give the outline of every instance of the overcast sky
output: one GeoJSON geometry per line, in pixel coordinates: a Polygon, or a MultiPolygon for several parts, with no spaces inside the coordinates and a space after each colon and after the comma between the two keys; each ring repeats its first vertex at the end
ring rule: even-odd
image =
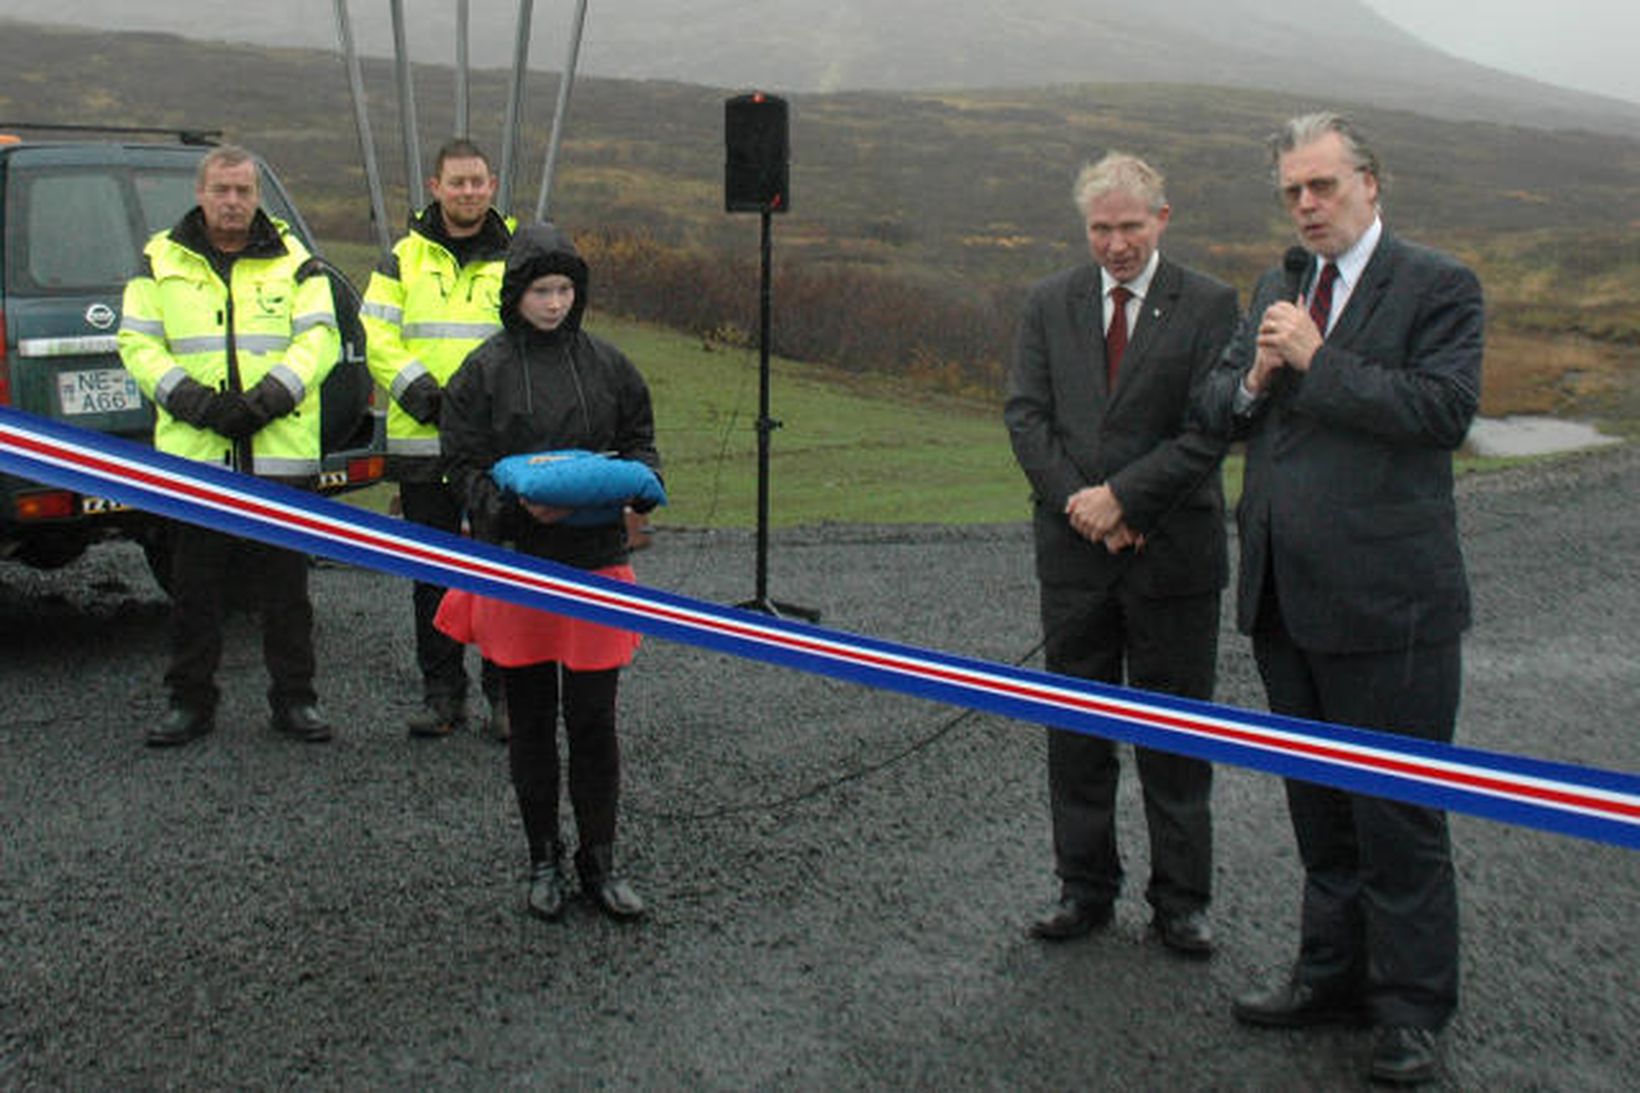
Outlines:
{"type": "MultiPolygon", "coordinates": [[[[1554,84],[1640,102],[1640,0],[1363,0],[1368,6],[1435,47],[1473,61],[1554,84]]],[[[103,22],[107,26],[141,26],[187,34],[189,29],[176,18],[158,18],[142,5],[126,0],[63,0],[43,5],[37,0],[0,0],[0,14],[47,20],[103,22]]],[[[282,0],[280,6],[297,31],[292,37],[319,48],[335,48],[334,0],[282,0]]],[[[570,0],[549,0],[535,4],[536,39],[547,36],[541,27],[555,27],[569,18],[570,0]]],[[[387,5],[381,0],[349,0],[355,24],[386,22],[387,5]]],[[[515,13],[515,0],[481,0],[473,5],[475,18],[483,8],[515,13]]],[[[451,0],[410,0],[405,9],[412,13],[451,4],[451,0]]],[[[219,10],[240,4],[243,0],[195,0],[202,8],[219,10]]],[[[537,41],[537,63],[559,64],[557,53],[542,48],[537,41]]],[[[617,17],[622,5],[613,2],[602,5],[607,17],[617,17]]],[[[1291,4],[1292,19],[1301,19],[1306,8],[1301,4],[1291,4]]],[[[418,56],[422,50],[412,34],[412,42],[418,56]]],[[[267,19],[267,11],[259,9],[258,21],[267,19]]]]}
{"type": "Polygon", "coordinates": [[[1364,0],[1369,6],[1430,44],[1457,56],[1554,84],[1640,102],[1640,3],[1635,0],[1364,0]]]}

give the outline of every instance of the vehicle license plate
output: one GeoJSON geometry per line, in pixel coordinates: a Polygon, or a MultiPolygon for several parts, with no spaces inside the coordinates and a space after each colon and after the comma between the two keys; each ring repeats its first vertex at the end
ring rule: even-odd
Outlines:
{"type": "Polygon", "coordinates": [[[135,381],[124,368],[107,368],[62,372],[57,377],[60,404],[63,415],[78,415],[124,411],[138,408],[141,403],[141,396],[135,381]]]}
{"type": "Polygon", "coordinates": [[[86,515],[98,515],[128,511],[128,506],[112,499],[93,496],[82,496],[81,501],[81,512],[86,515]]]}

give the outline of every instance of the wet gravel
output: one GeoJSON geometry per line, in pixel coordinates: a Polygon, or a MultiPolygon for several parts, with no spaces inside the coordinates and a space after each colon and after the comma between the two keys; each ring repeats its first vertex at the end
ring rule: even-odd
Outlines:
{"type": "MultiPolygon", "coordinates": [[[[242,618],[231,626],[218,733],[190,748],[156,753],[140,746],[143,728],[162,713],[165,605],[134,549],[112,545],[55,574],[0,568],[0,1089],[633,1087],[679,1089],[1358,1089],[1367,1034],[1263,1032],[1239,1028],[1227,1014],[1232,995],[1285,969],[1295,946],[1298,870],[1277,780],[1223,767],[1216,786],[1218,955],[1204,964],[1176,959],[1145,938],[1145,845],[1131,766],[1123,783],[1122,842],[1131,880],[1111,932],[1056,948],[1026,940],[1022,925],[1051,895],[1043,729],[650,640],[622,686],[625,795],[620,857],[654,912],[636,927],[607,922],[579,904],[562,924],[541,924],[522,913],[523,855],[501,748],[473,732],[429,744],[403,734],[415,691],[404,581],[327,564],[316,569],[323,702],[342,730],[331,746],[291,744],[268,731],[255,630],[242,618]]],[[[1640,688],[1640,452],[1625,447],[1463,482],[1460,501],[1477,604],[1459,738],[1470,745],[1640,771],[1635,695],[1640,688]]],[[[1447,1040],[1449,1089],[1629,1089],[1640,1072],[1640,854],[1459,816],[1453,819],[1465,935],[1463,1005],[1447,1040]]],[[[977,528],[811,528],[774,536],[768,589],[775,599],[820,609],[827,626],[999,661],[1039,663],[1029,533],[1025,525],[977,528]]],[[[724,604],[753,594],[752,536],[665,529],[637,564],[646,582],[724,604]]],[[[1226,630],[1219,697],[1238,706],[1262,703],[1246,641],[1226,630]]]]}

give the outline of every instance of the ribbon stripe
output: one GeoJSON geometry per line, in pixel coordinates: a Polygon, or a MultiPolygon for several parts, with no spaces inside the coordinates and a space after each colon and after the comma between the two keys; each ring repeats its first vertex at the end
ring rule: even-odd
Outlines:
{"type": "Polygon", "coordinates": [[[699,646],[715,651],[1009,717],[1288,777],[1631,848],[1640,848],[1640,775],[1497,753],[1154,694],[981,661],[780,619],[604,578],[199,463],[165,455],[138,444],[0,407],[0,470],[306,553],[699,646]]]}

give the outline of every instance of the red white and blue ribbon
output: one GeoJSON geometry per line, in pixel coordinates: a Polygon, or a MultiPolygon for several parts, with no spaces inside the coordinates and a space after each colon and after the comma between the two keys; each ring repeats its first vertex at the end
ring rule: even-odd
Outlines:
{"type": "Polygon", "coordinates": [[[0,407],[0,470],[287,548],[808,672],[1041,724],[1355,791],[1640,849],[1640,775],[1521,757],[1169,697],[946,654],[726,607],[593,575],[203,464],[158,453],[148,447],[0,407]]]}

